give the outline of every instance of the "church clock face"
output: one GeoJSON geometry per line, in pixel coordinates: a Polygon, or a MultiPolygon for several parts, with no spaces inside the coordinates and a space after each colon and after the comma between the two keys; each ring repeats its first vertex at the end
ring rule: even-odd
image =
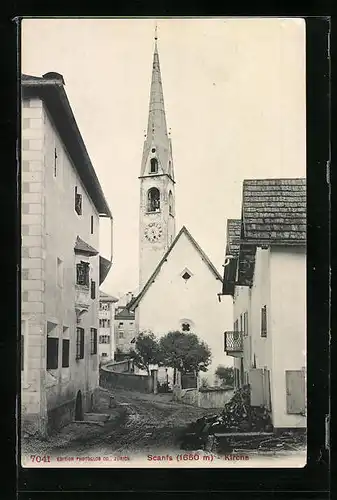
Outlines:
{"type": "Polygon", "coordinates": [[[149,224],[148,224],[145,229],[145,236],[147,240],[153,243],[159,241],[162,235],[162,228],[160,224],[158,223],[153,222],[149,224]]]}

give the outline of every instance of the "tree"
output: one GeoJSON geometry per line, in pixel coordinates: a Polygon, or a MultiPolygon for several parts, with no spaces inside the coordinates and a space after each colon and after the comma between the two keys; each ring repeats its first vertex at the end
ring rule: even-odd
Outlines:
{"type": "Polygon", "coordinates": [[[147,371],[148,375],[150,375],[150,365],[157,365],[160,361],[160,348],[158,343],[154,335],[151,331],[145,331],[147,332],[142,332],[138,335],[136,340],[134,349],[130,351],[130,355],[133,359],[135,364],[138,368],[143,369],[147,371]]]}
{"type": "Polygon", "coordinates": [[[223,385],[234,386],[234,371],[233,367],[226,367],[222,365],[219,365],[215,371],[215,375],[221,380],[221,384],[223,385]]]}
{"type": "Polygon", "coordinates": [[[180,370],[182,373],[193,372],[199,373],[200,371],[205,372],[211,360],[211,351],[205,342],[199,340],[199,338],[194,333],[185,333],[178,331],[168,332],[159,342],[162,357],[161,361],[163,365],[174,368],[176,374],[176,370],[180,370]]]}

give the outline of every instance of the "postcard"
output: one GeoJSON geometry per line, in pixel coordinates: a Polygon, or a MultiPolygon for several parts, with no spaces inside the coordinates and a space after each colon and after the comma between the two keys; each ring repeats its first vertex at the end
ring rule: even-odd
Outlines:
{"type": "Polygon", "coordinates": [[[22,467],[55,468],[300,467],[306,465],[306,159],[305,20],[293,18],[54,18],[23,18],[21,25],[21,242],[21,408],[20,430],[22,467]]]}

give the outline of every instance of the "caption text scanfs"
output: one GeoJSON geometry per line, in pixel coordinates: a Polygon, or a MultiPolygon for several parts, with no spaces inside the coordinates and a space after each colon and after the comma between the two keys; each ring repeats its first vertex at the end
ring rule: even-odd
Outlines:
{"type": "MultiPolygon", "coordinates": [[[[243,454],[228,454],[222,455],[191,453],[184,453],[186,454],[168,455],[154,455],[148,454],[145,459],[150,462],[171,462],[175,461],[180,462],[192,461],[196,462],[200,461],[207,462],[213,462],[214,460],[241,461],[249,460],[250,456],[243,454]]],[[[30,455],[31,462],[44,464],[45,463],[51,463],[52,461],[61,462],[114,462],[119,461],[124,462],[132,460],[129,456],[89,456],[77,457],[75,456],[51,457],[47,455],[42,456],[38,455],[30,455]]]]}

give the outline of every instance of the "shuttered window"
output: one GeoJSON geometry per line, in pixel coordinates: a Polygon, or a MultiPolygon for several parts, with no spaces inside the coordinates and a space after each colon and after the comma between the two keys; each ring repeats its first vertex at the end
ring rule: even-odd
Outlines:
{"type": "Polygon", "coordinates": [[[47,337],[47,369],[57,369],[58,367],[58,355],[59,339],[55,337],[47,337]]]}
{"type": "Polygon", "coordinates": [[[84,329],[80,327],[77,327],[76,334],[76,359],[83,359],[84,357],[84,329]]]}
{"type": "Polygon", "coordinates": [[[95,281],[91,280],[91,299],[95,299],[96,297],[96,285],[95,281]]]}
{"type": "Polygon", "coordinates": [[[63,339],[62,342],[62,367],[65,368],[69,367],[69,353],[70,343],[69,339],[63,339]]]}
{"type": "Polygon", "coordinates": [[[306,400],[305,379],[305,375],[304,370],[289,370],[285,372],[286,374],[286,391],[287,413],[290,414],[296,414],[305,415],[306,411],[306,400]]]}
{"type": "Polygon", "coordinates": [[[96,328],[92,328],[90,329],[91,337],[91,353],[92,355],[97,354],[97,330],[96,328]]]}

